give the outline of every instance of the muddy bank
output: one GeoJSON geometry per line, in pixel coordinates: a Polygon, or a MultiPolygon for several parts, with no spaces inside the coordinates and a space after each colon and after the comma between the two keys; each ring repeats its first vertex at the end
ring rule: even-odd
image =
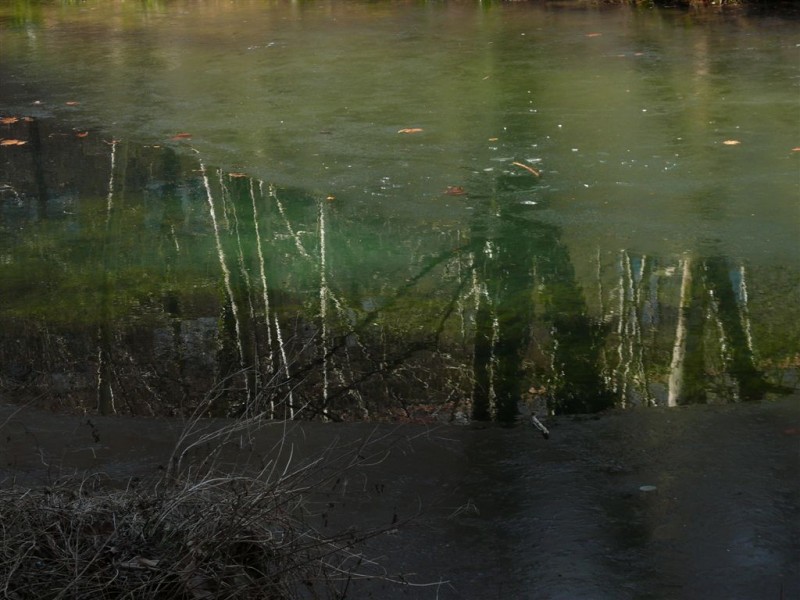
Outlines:
{"type": "MultiPolygon", "coordinates": [[[[547,441],[529,425],[516,428],[302,423],[285,430],[278,424],[233,439],[222,461],[256,466],[276,455],[276,441],[285,436],[281,457],[298,465],[326,451],[331,458],[359,444],[376,465],[350,471],[328,489],[317,490],[309,500],[306,523],[322,532],[348,526],[386,528],[365,550],[393,578],[415,584],[440,583],[428,586],[355,581],[348,590],[352,598],[554,599],[561,598],[622,599],[654,598],[786,599],[800,596],[800,398],[795,396],[769,403],[610,412],[596,418],[564,417],[548,421],[552,436],[547,441]]],[[[183,427],[178,421],[128,418],[63,416],[6,405],[0,407],[2,480],[38,487],[70,473],[99,472],[120,483],[128,478],[159,476],[183,427]]],[[[202,425],[212,429],[225,423],[216,420],[202,425]]]]}

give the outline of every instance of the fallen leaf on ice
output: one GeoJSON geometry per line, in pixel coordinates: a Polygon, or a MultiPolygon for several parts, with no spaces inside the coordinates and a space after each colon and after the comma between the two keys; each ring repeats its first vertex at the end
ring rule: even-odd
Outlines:
{"type": "Polygon", "coordinates": [[[447,186],[444,192],[445,195],[456,196],[464,195],[467,193],[464,187],[460,186],[447,186]]]}

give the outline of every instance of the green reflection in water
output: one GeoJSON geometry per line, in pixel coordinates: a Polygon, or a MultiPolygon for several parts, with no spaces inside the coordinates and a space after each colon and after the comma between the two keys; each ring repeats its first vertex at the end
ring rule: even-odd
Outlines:
{"type": "Polygon", "coordinates": [[[755,399],[779,390],[780,372],[768,377],[763,366],[792,356],[755,357],[745,269],[720,256],[653,259],[624,252],[610,261],[598,254],[596,280],[581,281],[559,227],[542,221],[518,198],[541,187],[540,178],[518,167],[498,176],[489,195],[452,200],[473,202],[472,221],[464,230],[424,219],[416,227],[376,212],[364,219],[346,197],[315,196],[216,169],[170,147],[144,147],[51,129],[47,122],[18,122],[17,136],[41,135],[41,143],[7,153],[0,172],[3,182],[2,296],[4,388],[9,393],[30,394],[37,390],[81,405],[95,401],[101,411],[168,412],[190,409],[204,392],[221,384],[218,412],[267,412],[271,415],[419,419],[468,413],[478,419],[515,420],[521,404],[558,413],[593,412],[615,405],[755,399]],[[587,289],[600,293],[600,315],[587,300],[587,289]],[[602,272],[613,268],[615,283],[602,272]],[[37,165],[47,166],[40,179],[37,165]]]}
{"type": "Polygon", "coordinates": [[[6,387],[15,390],[64,379],[60,393],[77,397],[106,384],[102,407],[112,411],[123,387],[148,404],[177,410],[220,380],[229,381],[224,410],[292,410],[334,418],[471,414],[480,418],[513,419],[520,401],[556,412],[593,411],[607,406],[757,398],[772,385],[791,382],[797,362],[797,245],[793,57],[796,23],[705,15],[703,24],[675,11],[565,11],[551,7],[496,4],[282,3],[138,3],[38,4],[0,2],[3,43],[1,105],[3,116],[33,114],[36,119],[3,126],[2,137],[28,140],[28,146],[3,148],[3,318],[7,320],[6,387]],[[36,340],[22,357],[11,348],[14,339],[36,340]],[[47,114],[76,128],[49,129],[47,114]],[[513,163],[539,170],[538,178],[513,163]],[[179,131],[193,136],[168,142],[179,131]]]}

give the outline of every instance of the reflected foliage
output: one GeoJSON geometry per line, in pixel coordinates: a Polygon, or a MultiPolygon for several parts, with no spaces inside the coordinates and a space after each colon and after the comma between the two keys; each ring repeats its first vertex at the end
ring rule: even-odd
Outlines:
{"type": "Polygon", "coordinates": [[[500,175],[492,193],[476,198],[473,218],[465,231],[393,220],[378,213],[365,216],[344,198],[331,199],[224,172],[172,147],[146,147],[60,131],[47,120],[15,123],[15,135],[39,141],[4,154],[0,166],[2,226],[1,387],[8,398],[38,396],[42,402],[114,412],[172,414],[189,412],[209,392],[217,414],[261,413],[291,418],[431,420],[472,418],[514,422],[521,409],[562,413],[594,412],[617,405],[666,404],[671,391],[680,403],[759,399],[778,390],[782,371],[770,375],[759,365],[779,363],[780,357],[758,357],[754,348],[745,268],[717,255],[694,259],[655,259],[623,253],[610,262],[597,255],[597,280],[580,280],[559,228],[538,219],[518,197],[520,190],[534,194],[538,181],[516,169],[500,175]],[[600,308],[588,304],[587,290],[599,290],[600,308]],[[669,360],[681,378],[667,382],[669,360]]]}

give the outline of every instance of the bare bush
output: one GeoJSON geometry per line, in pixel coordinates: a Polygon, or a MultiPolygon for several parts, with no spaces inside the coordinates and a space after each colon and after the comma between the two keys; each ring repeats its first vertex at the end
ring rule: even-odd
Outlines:
{"type": "Polygon", "coordinates": [[[257,416],[232,422],[193,420],[180,438],[167,467],[150,481],[131,480],[124,487],[101,475],[66,478],[41,489],[15,487],[0,490],[0,597],[15,599],[46,599],[161,598],[194,600],[238,598],[243,599],[345,598],[353,578],[384,576],[377,567],[358,550],[365,541],[383,530],[350,527],[336,534],[322,534],[308,523],[311,516],[318,516],[319,489],[329,488],[348,471],[379,463],[386,450],[385,440],[369,439],[350,444],[336,443],[312,458],[298,460],[287,436],[292,423],[270,421],[257,416]],[[266,427],[281,427],[281,433],[256,465],[241,460],[242,450],[266,427]]]}

